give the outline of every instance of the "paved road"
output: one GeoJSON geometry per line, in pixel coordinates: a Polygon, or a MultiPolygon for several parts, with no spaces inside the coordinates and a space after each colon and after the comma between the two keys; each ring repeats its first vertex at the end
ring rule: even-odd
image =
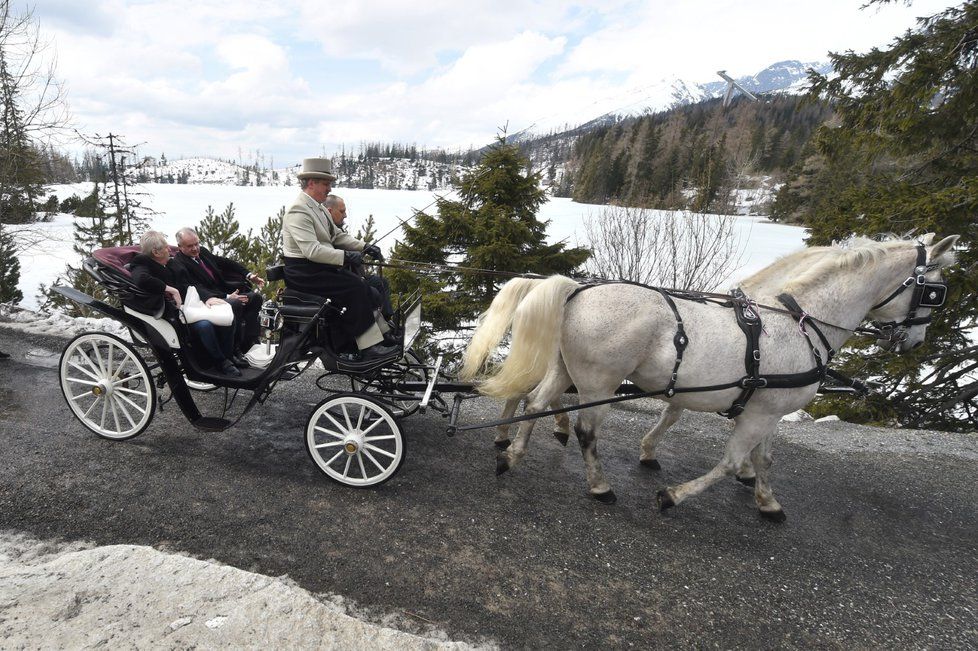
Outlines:
{"type": "MultiPolygon", "coordinates": [[[[789,520],[781,526],[758,520],[748,490],[730,480],[663,516],[654,511],[655,488],[700,474],[716,462],[728,423],[711,415],[685,416],[661,447],[662,472],[651,473],[637,464],[638,440],[654,418],[647,410],[614,410],[599,447],[619,502],[609,507],[588,498],[579,451],[538,433],[526,462],[503,477],[495,477],[491,432],[444,437],[440,416],[416,415],[407,421],[408,456],[398,476],[379,488],[359,491],[331,483],[309,462],[300,439],[305,420],[321,395],[305,377],[280,387],[271,400],[227,433],[202,433],[189,426],[171,404],[138,439],[122,443],[100,440],[71,418],[42,350],[57,350],[62,343],[0,329],[0,348],[16,356],[0,363],[0,526],[43,538],[152,545],[271,575],[287,574],[308,590],[339,593],[353,599],[377,617],[393,612],[431,621],[457,639],[493,639],[507,647],[671,647],[824,648],[883,647],[975,648],[978,644],[978,494],[974,438],[948,436],[949,450],[904,431],[882,432],[843,424],[782,424],[785,440],[777,446],[775,485],[789,520]]],[[[497,407],[481,400],[466,403],[466,421],[491,417],[497,407]]]]}

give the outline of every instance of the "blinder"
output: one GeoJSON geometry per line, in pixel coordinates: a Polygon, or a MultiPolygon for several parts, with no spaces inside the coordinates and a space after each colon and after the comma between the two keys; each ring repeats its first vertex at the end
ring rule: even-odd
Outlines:
{"type": "Polygon", "coordinates": [[[947,291],[947,287],[946,283],[924,283],[920,303],[920,307],[935,308],[943,306],[946,301],[947,291]]]}

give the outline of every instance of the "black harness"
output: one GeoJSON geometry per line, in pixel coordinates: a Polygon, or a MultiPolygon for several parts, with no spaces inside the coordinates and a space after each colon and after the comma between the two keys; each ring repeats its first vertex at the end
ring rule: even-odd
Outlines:
{"type": "MultiPolygon", "coordinates": [[[[786,310],[757,305],[738,287],[722,300],[715,294],[684,291],[655,287],[632,281],[599,281],[584,284],[569,295],[567,302],[586,289],[607,284],[630,284],[658,292],[674,314],[677,326],[673,341],[676,351],[676,360],[666,390],[647,392],[642,395],[673,397],[676,393],[712,391],[739,388],[741,392],[728,409],[718,413],[730,419],[740,415],[757,389],[789,389],[824,383],[827,376],[845,386],[835,391],[865,395],[869,389],[862,383],[827,368],[836,352],[818,324],[841,328],[818,320],[808,314],[791,294],[783,293],[776,297],[786,310]],[[708,302],[733,309],[739,326],[746,338],[745,375],[738,380],[722,384],[696,387],[677,387],[679,370],[689,341],[675,299],[708,302]],[[807,371],[787,374],[760,374],[760,338],[763,328],[760,312],[760,308],[784,312],[795,318],[812,354],[815,366],[807,371]],[[825,353],[825,357],[808,331],[814,332],[825,353]]],[[[900,322],[872,322],[874,328],[859,328],[855,332],[893,341],[906,338],[909,327],[930,323],[931,316],[917,317],[916,313],[921,307],[934,308],[942,306],[946,300],[947,286],[944,282],[928,283],[924,274],[937,268],[937,264],[926,264],[926,248],[919,242],[913,274],[885,299],[870,309],[875,310],[892,301],[909,287],[914,286],[908,316],[900,322]]]]}
{"type": "Polygon", "coordinates": [[[906,339],[908,335],[907,331],[911,326],[928,324],[933,320],[931,315],[917,317],[916,313],[921,307],[933,309],[944,305],[947,294],[947,285],[943,282],[928,282],[924,274],[939,268],[937,263],[926,264],[926,248],[921,242],[916,246],[917,256],[912,274],[884,300],[872,307],[871,311],[881,308],[899,296],[911,286],[913,289],[908,314],[902,321],[872,321],[875,331],[868,332],[881,339],[898,342],[906,339]]]}

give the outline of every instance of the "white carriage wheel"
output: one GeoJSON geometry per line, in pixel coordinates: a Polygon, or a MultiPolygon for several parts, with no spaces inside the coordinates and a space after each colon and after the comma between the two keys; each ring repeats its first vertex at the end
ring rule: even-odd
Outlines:
{"type": "Polygon", "coordinates": [[[312,460],[327,477],[346,486],[365,487],[378,485],[388,480],[398,471],[404,458],[405,445],[400,427],[389,410],[374,400],[359,395],[338,395],[324,400],[313,412],[306,427],[306,448],[312,460]]]}
{"type": "Polygon", "coordinates": [[[143,432],[151,421],[156,407],[156,389],[147,365],[130,345],[115,335],[97,332],[82,333],[69,342],[62,354],[59,366],[60,387],[72,412],[88,429],[105,438],[116,440],[132,438],[143,432]]]}

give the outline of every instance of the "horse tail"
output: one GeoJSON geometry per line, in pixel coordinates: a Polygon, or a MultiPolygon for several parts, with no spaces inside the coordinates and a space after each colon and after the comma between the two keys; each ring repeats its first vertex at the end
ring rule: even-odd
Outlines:
{"type": "Polygon", "coordinates": [[[493,300],[490,306],[479,318],[477,327],[463,355],[463,365],[458,377],[463,380],[472,380],[482,371],[487,359],[511,327],[513,316],[519,304],[524,298],[542,279],[514,278],[503,285],[493,300]]]}
{"type": "Polygon", "coordinates": [[[565,307],[568,297],[581,286],[571,279],[561,276],[551,276],[531,291],[519,305],[513,318],[511,350],[504,363],[499,367],[497,372],[478,387],[480,393],[498,398],[509,399],[525,396],[542,380],[552,362],[558,353],[565,307]]]}

